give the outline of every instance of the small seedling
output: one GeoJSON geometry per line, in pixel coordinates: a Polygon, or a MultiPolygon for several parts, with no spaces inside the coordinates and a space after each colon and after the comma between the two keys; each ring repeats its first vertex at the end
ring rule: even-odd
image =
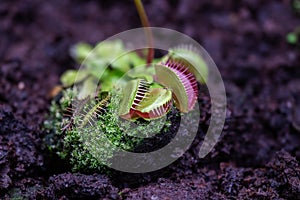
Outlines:
{"type": "MultiPolygon", "coordinates": [[[[153,131],[158,134],[162,128],[167,131],[170,125],[170,121],[162,122],[160,119],[167,115],[171,109],[176,109],[183,114],[193,110],[198,98],[198,87],[206,83],[208,75],[208,69],[206,63],[197,50],[189,46],[182,46],[171,48],[166,56],[154,59],[154,50],[152,46],[152,33],[147,29],[146,34],[149,46],[147,56],[140,56],[136,51],[125,54],[126,50],[125,45],[119,40],[100,43],[94,47],[85,43],[80,43],[71,48],[71,56],[81,64],[84,60],[85,70],[68,70],[61,76],[62,88],[62,97],[57,101],[52,102],[50,117],[45,124],[46,129],[55,134],[58,139],[64,141],[56,142],[53,138],[49,145],[49,149],[56,152],[63,158],[69,159],[73,165],[73,169],[78,171],[95,170],[101,170],[104,163],[109,166],[109,160],[113,155],[114,149],[105,147],[104,138],[99,137],[99,132],[103,133],[116,147],[128,150],[133,150],[135,146],[144,140],[138,137],[127,137],[125,133],[130,130],[132,136],[146,135],[153,131]],[[88,135],[90,141],[88,150],[84,143],[83,135],[88,135]],[[71,86],[80,84],[83,86],[72,90],[71,86]],[[131,123],[136,125],[135,130],[130,127],[131,123]],[[93,85],[99,83],[97,89],[93,85]],[[137,66],[144,65],[144,67],[137,66]]],[[[135,1],[143,26],[149,26],[149,22],[140,0],[135,1]]]]}

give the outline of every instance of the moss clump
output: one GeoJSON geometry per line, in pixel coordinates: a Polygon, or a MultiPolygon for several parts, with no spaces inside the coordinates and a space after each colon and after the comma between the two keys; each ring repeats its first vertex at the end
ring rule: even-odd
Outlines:
{"type": "MultiPolygon", "coordinates": [[[[112,95],[108,103],[105,107],[105,111],[94,120],[92,125],[79,126],[73,125],[69,129],[62,130],[62,128],[69,124],[71,119],[63,116],[65,111],[71,104],[73,100],[76,96],[78,92],[68,89],[62,92],[62,96],[57,101],[53,100],[50,109],[50,115],[47,121],[45,121],[45,129],[47,130],[48,134],[45,140],[48,148],[52,153],[56,153],[60,157],[69,161],[73,168],[73,171],[88,172],[107,172],[107,168],[110,164],[109,159],[113,157],[115,152],[120,148],[127,151],[133,151],[137,145],[141,145],[145,137],[149,137],[161,132],[162,128],[164,131],[170,127],[170,122],[167,120],[156,120],[146,121],[140,120],[135,122],[131,122],[126,120],[121,120],[118,115],[119,104],[121,99],[120,93],[116,92],[112,95]]],[[[92,102],[90,102],[81,109],[90,109],[92,102]]],[[[73,119],[80,121],[81,114],[73,119]]]]}

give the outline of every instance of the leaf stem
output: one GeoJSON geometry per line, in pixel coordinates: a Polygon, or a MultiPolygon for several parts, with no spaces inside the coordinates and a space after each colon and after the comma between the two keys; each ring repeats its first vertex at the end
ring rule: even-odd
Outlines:
{"type": "Polygon", "coordinates": [[[148,48],[147,63],[148,67],[149,65],[152,61],[154,56],[153,41],[153,36],[151,30],[148,28],[146,27],[150,27],[150,24],[144,8],[143,4],[141,0],[134,0],[135,4],[137,10],[142,24],[145,29],[146,39],[147,37],[148,48]]]}

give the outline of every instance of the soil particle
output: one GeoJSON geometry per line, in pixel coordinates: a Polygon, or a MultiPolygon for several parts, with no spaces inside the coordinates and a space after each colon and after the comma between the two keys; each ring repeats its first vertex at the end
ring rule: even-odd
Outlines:
{"type": "Polygon", "coordinates": [[[224,164],[220,166],[223,172],[219,179],[219,187],[227,197],[242,199],[299,199],[299,177],[299,162],[293,157],[285,151],[279,151],[273,159],[267,164],[265,168],[260,168],[253,170],[250,168],[236,168],[230,164],[224,164]]]}
{"type": "Polygon", "coordinates": [[[57,199],[81,199],[85,198],[92,199],[119,199],[118,190],[113,186],[111,184],[108,178],[103,175],[85,175],[76,173],[74,174],[68,173],[61,174],[53,176],[49,180],[49,186],[38,193],[38,198],[57,199]]]}
{"type": "Polygon", "coordinates": [[[300,168],[299,161],[298,161],[288,153],[285,151],[279,151],[281,152],[277,152],[276,157],[267,165],[269,169],[268,177],[275,180],[270,181],[272,184],[272,186],[275,186],[278,192],[281,196],[285,196],[288,199],[300,199],[300,168]]]}

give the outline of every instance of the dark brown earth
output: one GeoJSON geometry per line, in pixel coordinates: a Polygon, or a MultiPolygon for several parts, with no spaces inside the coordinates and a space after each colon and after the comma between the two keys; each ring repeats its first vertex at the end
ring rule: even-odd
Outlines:
{"type": "MultiPolygon", "coordinates": [[[[197,154],[203,134],[199,134],[192,146],[183,157],[168,167],[157,172],[142,175],[122,174],[117,173],[111,177],[100,174],[85,175],[71,172],[70,167],[62,161],[44,151],[43,140],[45,133],[41,128],[50,104],[49,91],[59,83],[59,77],[63,71],[77,66],[68,55],[70,46],[80,41],[95,43],[124,30],[139,27],[140,23],[132,1],[60,0],[43,1],[39,0],[1,0],[0,5],[0,199],[7,199],[73,199],[103,199],[210,199],[300,199],[300,76],[300,47],[288,45],[285,40],[286,34],[300,24],[300,17],[293,13],[289,0],[274,1],[252,0],[235,1],[209,0],[194,1],[160,0],[145,1],[146,6],[152,25],[175,29],[194,38],[207,49],[219,68],[224,80],[228,96],[228,110],[226,124],[220,141],[212,152],[204,159],[199,159],[197,154]]],[[[209,117],[209,110],[203,99],[201,129],[207,127],[209,117]]]]}

